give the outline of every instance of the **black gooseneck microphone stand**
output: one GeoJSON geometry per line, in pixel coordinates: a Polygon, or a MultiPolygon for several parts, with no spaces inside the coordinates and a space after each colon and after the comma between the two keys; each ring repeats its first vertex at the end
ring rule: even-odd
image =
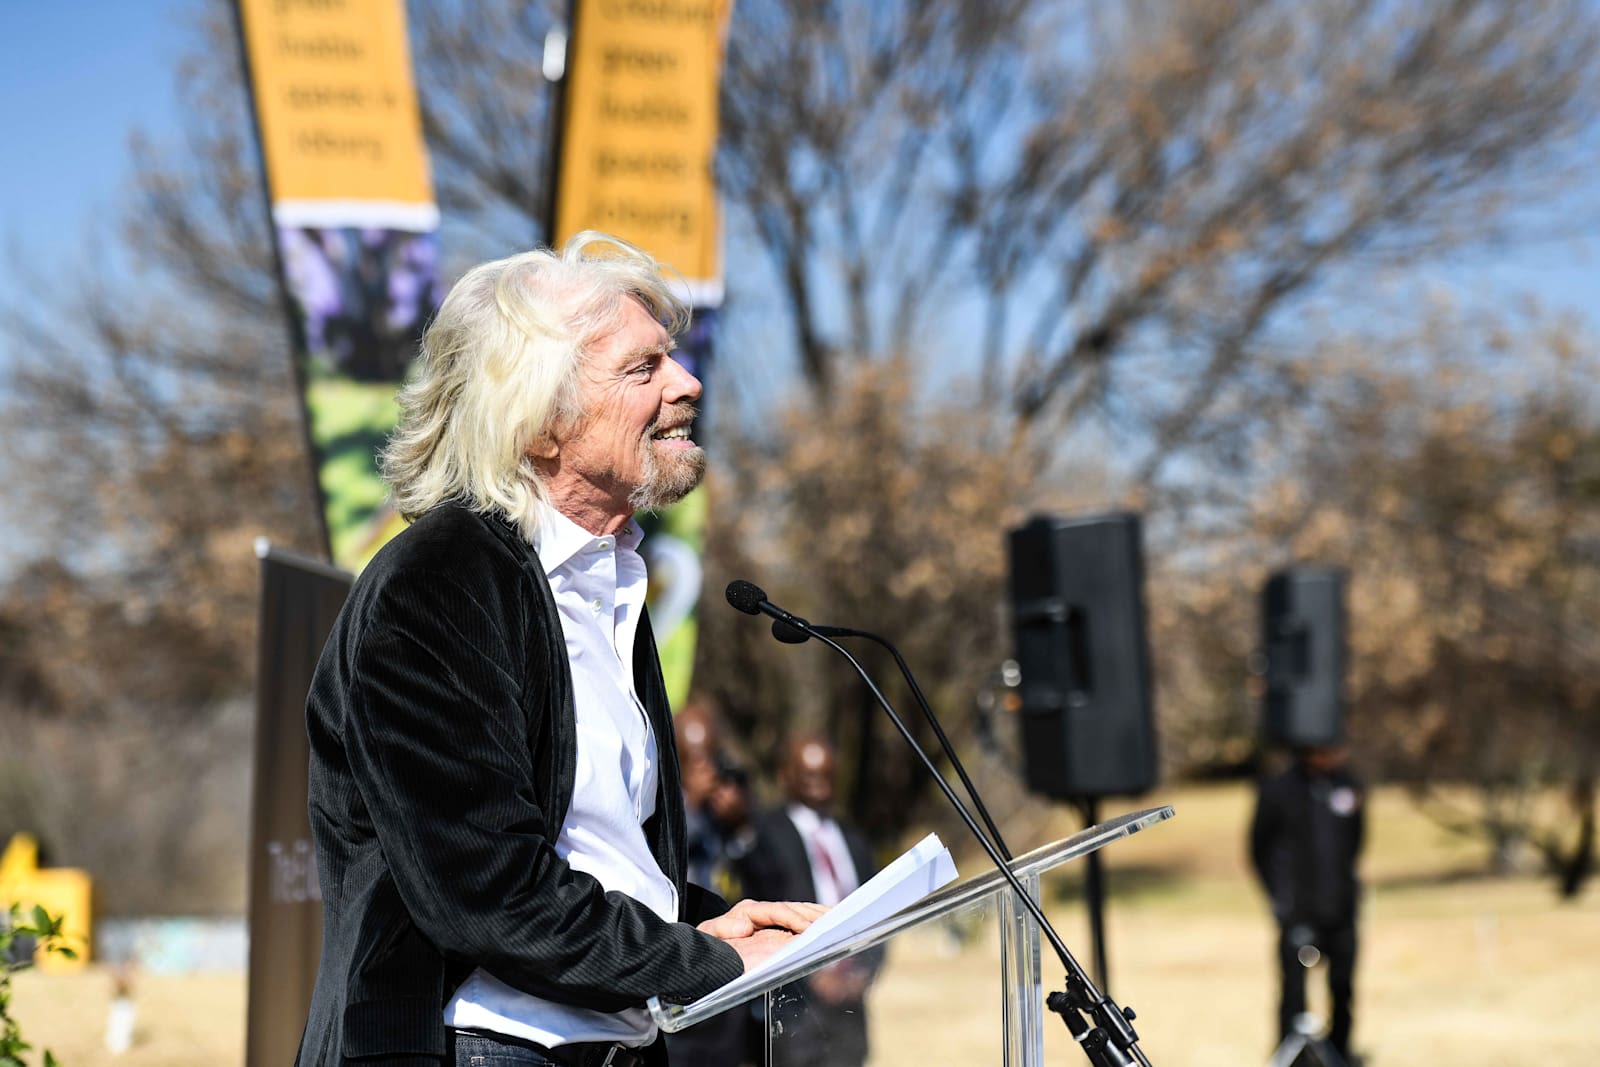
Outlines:
{"type": "Polygon", "coordinates": [[[966,792],[1000,854],[1009,862],[1013,856],[931,707],[904,658],[893,643],[874,633],[846,627],[826,626],[812,626],[809,632],[783,619],[773,618],[772,635],[782,643],[799,644],[808,641],[814,632],[819,638],[852,637],[872,641],[887,650],[895,661],[914,698],[937,739],[943,752],[960,778],[966,792]]]}
{"type": "MultiPolygon", "coordinates": [[[[1051,992],[1046,998],[1047,1009],[1061,1016],[1069,1031],[1095,1067],[1127,1067],[1134,1064],[1152,1067],[1137,1043],[1139,1038],[1133,1027],[1134,1011],[1119,1007],[1097,987],[1071,953],[1042,910],[1010,868],[1008,858],[986,834],[916,740],[894,708],[856,658],[829,635],[858,636],[833,627],[817,627],[770,602],[760,588],[746,581],[734,581],[727,587],[726,596],[731,606],[749,615],[766,614],[786,626],[813,637],[843,656],[854,668],[980,845],[1039,927],[1066,970],[1065,991],[1051,992]]],[[[961,778],[979,807],[983,807],[964,772],[961,778]]],[[[797,642],[774,625],[775,636],[792,644],[797,642]]],[[[937,730],[943,744],[943,731],[937,730]]],[[[924,702],[925,713],[932,717],[924,702]]]]}

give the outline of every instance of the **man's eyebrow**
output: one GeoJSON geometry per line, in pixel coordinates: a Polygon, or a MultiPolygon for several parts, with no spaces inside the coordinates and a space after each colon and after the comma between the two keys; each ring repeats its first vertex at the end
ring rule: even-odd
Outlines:
{"type": "Polygon", "coordinates": [[[624,361],[629,362],[646,356],[657,355],[666,356],[678,348],[677,341],[673,339],[659,344],[641,346],[627,353],[624,361]]]}

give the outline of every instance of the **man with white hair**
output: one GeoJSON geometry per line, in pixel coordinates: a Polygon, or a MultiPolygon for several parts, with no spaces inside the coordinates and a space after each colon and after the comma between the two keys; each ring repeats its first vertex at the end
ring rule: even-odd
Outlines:
{"type": "Polygon", "coordinates": [[[383,458],[395,505],[413,524],[382,549],[356,582],[323,652],[308,699],[310,813],[323,895],[324,933],[318,979],[298,1060],[301,1065],[554,1064],[587,1067],[664,1064],[664,1046],[642,1005],[652,995],[687,1001],[711,991],[767,956],[820,912],[812,905],[744,901],[733,908],[685,880],[685,820],[670,715],[648,617],[636,510],[672,504],[701,481],[705,457],[690,435],[701,384],[671,356],[689,315],[650,256],[617,239],[588,232],[556,252],[542,249],[475,267],[450,291],[425,337],[417,375],[401,394],[402,420],[383,458]]]}

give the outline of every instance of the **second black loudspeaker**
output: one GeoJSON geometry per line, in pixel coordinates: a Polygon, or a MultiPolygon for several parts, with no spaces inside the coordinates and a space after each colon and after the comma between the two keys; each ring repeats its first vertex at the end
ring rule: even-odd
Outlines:
{"type": "Polygon", "coordinates": [[[1265,657],[1265,688],[1262,729],[1269,743],[1300,747],[1335,744],[1344,740],[1346,645],[1344,590],[1346,578],[1342,569],[1302,564],[1271,574],[1262,592],[1262,651],[1265,657]]]}
{"type": "Polygon", "coordinates": [[[1141,794],[1154,786],[1158,775],[1143,597],[1143,568],[1139,518],[1130,512],[1075,518],[1039,516],[1009,534],[1010,589],[1016,656],[1020,671],[1021,739],[1028,788],[1059,798],[1141,794]]]}

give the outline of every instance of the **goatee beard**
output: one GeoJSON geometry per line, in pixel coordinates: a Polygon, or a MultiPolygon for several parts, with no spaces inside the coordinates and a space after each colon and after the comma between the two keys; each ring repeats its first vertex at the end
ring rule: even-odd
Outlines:
{"type": "Polygon", "coordinates": [[[670,405],[666,419],[658,418],[647,431],[641,443],[641,481],[629,494],[628,502],[634,511],[652,511],[667,507],[682,499],[700,483],[705,473],[706,461],[704,450],[698,446],[688,449],[657,447],[653,436],[662,421],[693,423],[698,414],[694,405],[688,401],[670,405]]]}
{"type": "Polygon", "coordinates": [[[701,447],[674,453],[665,460],[659,458],[653,446],[648,444],[643,466],[644,476],[642,482],[629,495],[629,505],[636,511],[653,511],[667,507],[679,501],[700,484],[706,469],[705,453],[701,447]]]}

